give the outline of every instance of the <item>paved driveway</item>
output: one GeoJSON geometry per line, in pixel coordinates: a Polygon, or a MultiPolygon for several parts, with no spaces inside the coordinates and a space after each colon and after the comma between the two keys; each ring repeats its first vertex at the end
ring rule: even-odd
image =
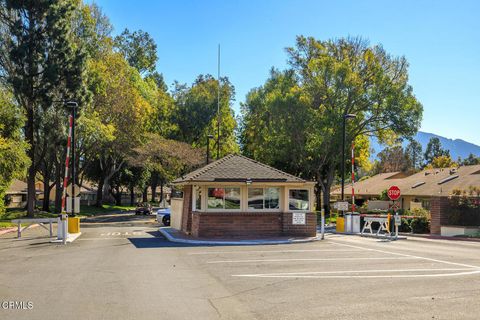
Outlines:
{"type": "Polygon", "coordinates": [[[266,246],[198,246],[178,245],[168,242],[159,235],[153,217],[135,217],[131,215],[114,215],[93,219],[82,225],[83,235],[74,243],[66,246],[50,244],[45,238],[24,239],[0,238],[0,300],[5,301],[32,301],[32,310],[0,310],[0,319],[388,319],[477,319],[480,312],[480,243],[414,239],[390,242],[346,236],[329,235],[325,241],[301,244],[266,246]]]}

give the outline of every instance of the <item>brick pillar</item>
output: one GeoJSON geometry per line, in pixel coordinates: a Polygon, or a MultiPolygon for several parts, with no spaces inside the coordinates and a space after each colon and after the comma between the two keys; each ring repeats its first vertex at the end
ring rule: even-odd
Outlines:
{"type": "Polygon", "coordinates": [[[182,223],[181,230],[186,233],[189,234],[191,233],[192,225],[192,186],[190,185],[186,185],[188,186],[184,186],[183,193],[183,202],[182,223]]]}
{"type": "Polygon", "coordinates": [[[431,216],[430,233],[433,235],[441,235],[441,226],[448,224],[448,219],[447,217],[449,205],[449,199],[446,197],[433,197],[431,200],[431,210],[430,208],[431,216]]]}

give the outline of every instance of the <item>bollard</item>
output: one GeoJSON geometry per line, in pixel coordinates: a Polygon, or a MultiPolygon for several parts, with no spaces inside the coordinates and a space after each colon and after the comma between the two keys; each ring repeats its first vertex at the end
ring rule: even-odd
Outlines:
{"type": "Polygon", "coordinates": [[[325,228],[325,210],[323,209],[321,209],[321,240],[325,239],[324,238],[325,228]]]}

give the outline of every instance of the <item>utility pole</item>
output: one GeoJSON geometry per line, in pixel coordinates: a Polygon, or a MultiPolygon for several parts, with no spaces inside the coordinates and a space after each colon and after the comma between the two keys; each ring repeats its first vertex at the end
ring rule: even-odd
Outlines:
{"type": "Polygon", "coordinates": [[[75,163],[76,165],[75,150],[76,142],[75,137],[76,115],[76,110],[78,107],[78,103],[74,101],[69,101],[66,103],[67,107],[71,108],[72,118],[72,151],[71,180],[72,187],[71,190],[71,205],[72,211],[70,216],[75,217],[75,190],[76,178],[75,163]]]}
{"type": "Polygon", "coordinates": [[[217,160],[219,159],[220,155],[220,43],[218,46],[218,64],[217,66],[218,70],[217,80],[218,84],[217,101],[217,160]]]}

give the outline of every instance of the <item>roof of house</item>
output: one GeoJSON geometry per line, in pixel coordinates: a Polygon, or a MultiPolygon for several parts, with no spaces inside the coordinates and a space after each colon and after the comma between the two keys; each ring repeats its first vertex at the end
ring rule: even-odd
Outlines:
{"type": "Polygon", "coordinates": [[[300,178],[284,172],[264,164],[241,155],[231,154],[225,157],[187,174],[173,181],[173,184],[179,184],[191,182],[243,182],[250,180],[253,182],[289,182],[303,183],[307,181],[300,178]]]}
{"type": "Polygon", "coordinates": [[[27,183],[20,180],[14,179],[11,184],[9,188],[7,189],[6,194],[26,194],[27,192],[27,183]]]}
{"type": "MultiPolygon", "coordinates": [[[[399,187],[402,195],[409,196],[447,196],[451,194],[454,189],[467,190],[471,186],[480,187],[480,165],[474,165],[470,166],[462,166],[458,168],[433,169],[429,169],[407,176],[399,172],[387,173],[379,174],[362,181],[355,183],[355,195],[380,195],[382,191],[394,185],[399,187]]],[[[346,195],[351,194],[351,185],[346,185],[344,191],[346,195]]],[[[341,193],[341,187],[332,191],[333,196],[341,193]]]]}

